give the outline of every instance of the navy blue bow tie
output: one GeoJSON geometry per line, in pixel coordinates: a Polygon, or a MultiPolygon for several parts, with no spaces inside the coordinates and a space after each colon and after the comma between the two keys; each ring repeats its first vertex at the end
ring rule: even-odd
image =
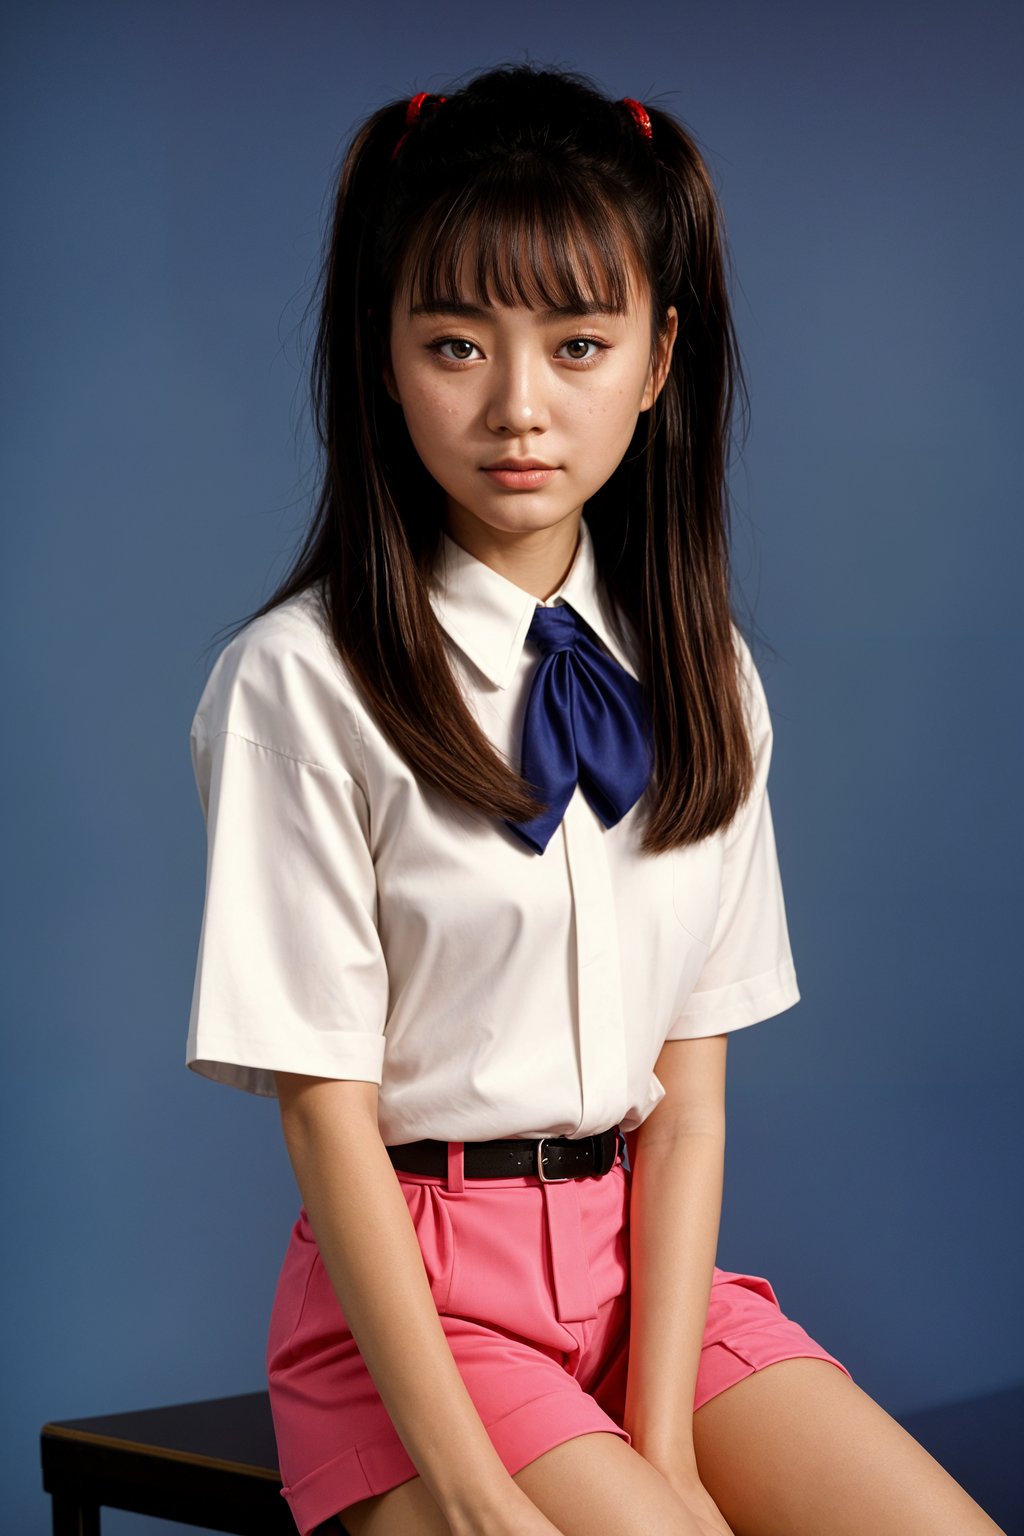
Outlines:
{"type": "Polygon", "coordinates": [[[548,804],[548,809],[529,821],[504,823],[537,853],[542,853],[562,818],[578,781],[584,796],[607,828],[617,823],[636,802],[648,784],[653,760],[651,725],[641,684],[586,633],[581,619],[565,602],[547,608],[538,604],[526,638],[535,642],[544,654],[534,676],[525,712],[520,772],[548,804]]]}

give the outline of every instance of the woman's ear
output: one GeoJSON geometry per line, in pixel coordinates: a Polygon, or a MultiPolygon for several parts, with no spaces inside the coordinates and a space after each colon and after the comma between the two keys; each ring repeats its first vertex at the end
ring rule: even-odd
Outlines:
{"type": "Polygon", "coordinates": [[[668,376],[672,354],[678,330],[678,313],[675,305],[670,305],[667,311],[666,324],[664,329],[658,336],[640,408],[641,411],[647,410],[654,404],[668,376]]]}

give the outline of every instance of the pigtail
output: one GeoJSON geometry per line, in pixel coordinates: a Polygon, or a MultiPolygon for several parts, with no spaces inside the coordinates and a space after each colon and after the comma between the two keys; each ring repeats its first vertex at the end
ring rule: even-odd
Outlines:
{"type": "Polygon", "coordinates": [[[648,667],[654,701],[661,791],[647,833],[656,844],[661,833],[694,841],[731,819],[753,788],[754,764],[743,701],[731,610],[727,466],[735,401],[743,389],[742,369],[730,311],[723,218],[708,169],[692,138],[671,115],[649,107],[661,186],[664,225],[657,243],[659,292],[678,309],[679,325],[669,377],[650,414],[646,470],[648,506],[659,525],[658,501],[665,507],[664,525],[647,540],[642,581],[642,631],[648,638],[648,667]]]}

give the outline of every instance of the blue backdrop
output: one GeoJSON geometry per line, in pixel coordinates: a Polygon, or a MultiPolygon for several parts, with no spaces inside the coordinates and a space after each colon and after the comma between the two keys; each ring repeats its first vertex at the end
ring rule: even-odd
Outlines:
{"type": "MultiPolygon", "coordinates": [[[[752,395],[752,429],[733,466],[736,575],[768,648],[757,648],[777,735],[771,789],[802,1003],[732,1038],[722,1266],[769,1275],[783,1304],[893,1413],[984,1395],[1021,1380],[1019,1175],[1021,848],[1019,377],[1019,8],[1007,5],[591,3],[525,0],[508,15],[475,4],[215,3],[5,5],[3,579],[6,850],[4,1004],[4,1522],[26,1536],[50,1529],[37,1463],[43,1421],[260,1389],[272,1288],[298,1201],[274,1106],[186,1072],[184,1049],[203,890],[205,843],[186,737],[220,628],[258,606],[281,575],[308,516],[314,459],[305,396],[308,303],[335,159],[357,122],[384,101],[502,61],[555,62],[681,115],[705,147],[725,209],[735,267],[735,313],[752,395]]],[[[110,1514],[112,1536],[164,1527],[110,1514]]]]}

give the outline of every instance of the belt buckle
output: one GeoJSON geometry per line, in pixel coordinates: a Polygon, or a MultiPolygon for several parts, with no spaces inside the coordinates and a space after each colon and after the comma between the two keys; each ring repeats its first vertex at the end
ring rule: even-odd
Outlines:
{"type": "Polygon", "coordinates": [[[541,1182],[549,1183],[560,1182],[567,1182],[571,1181],[571,1175],[568,1175],[560,1177],[550,1178],[545,1174],[543,1166],[543,1151],[545,1142],[553,1138],[543,1137],[538,1140],[537,1147],[537,1168],[538,1176],[541,1182]]]}

